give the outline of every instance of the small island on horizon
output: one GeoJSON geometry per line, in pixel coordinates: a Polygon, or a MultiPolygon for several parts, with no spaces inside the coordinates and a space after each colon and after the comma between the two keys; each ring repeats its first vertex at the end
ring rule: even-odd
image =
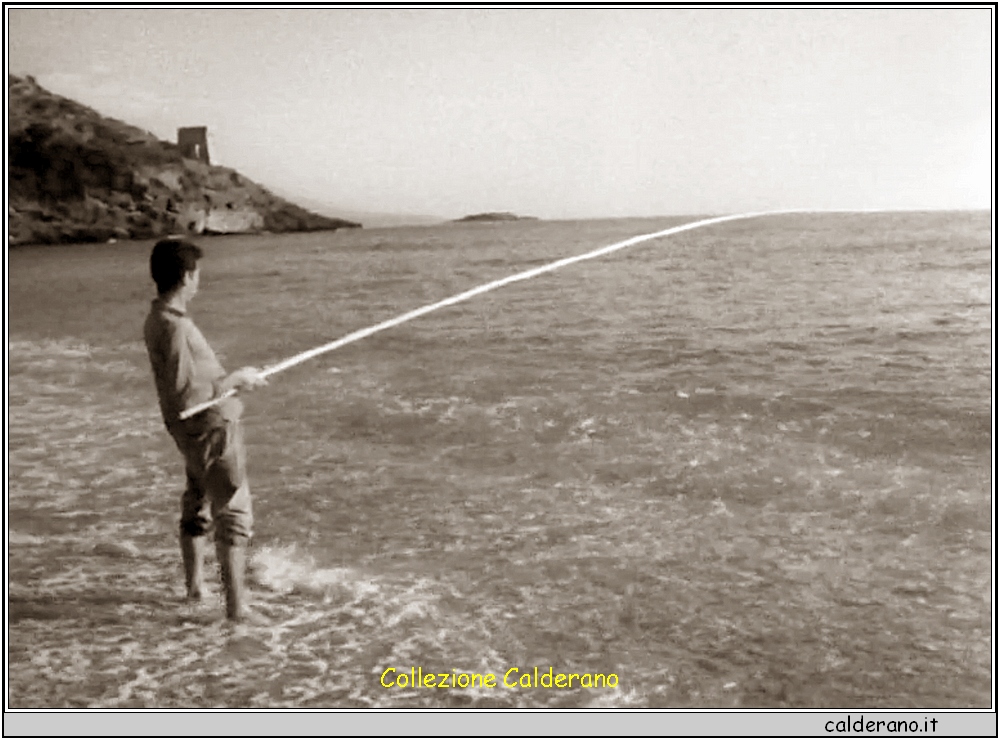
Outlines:
{"type": "Polygon", "coordinates": [[[486,222],[509,221],[527,221],[538,220],[538,217],[528,216],[521,216],[508,212],[487,212],[482,213],[467,215],[453,221],[457,223],[466,222],[486,222]]]}

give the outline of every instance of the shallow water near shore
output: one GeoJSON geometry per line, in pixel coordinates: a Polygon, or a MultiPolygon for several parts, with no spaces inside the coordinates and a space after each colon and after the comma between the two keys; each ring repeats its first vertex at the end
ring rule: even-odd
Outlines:
{"type": "MultiPolygon", "coordinates": [[[[215,578],[203,604],[185,604],[175,530],[184,471],[160,418],[140,331],[151,296],[147,242],[16,249],[9,252],[8,623],[9,703],[13,707],[987,707],[991,688],[991,242],[989,213],[790,214],[714,225],[643,244],[474,298],[353,344],[273,377],[270,386],[245,396],[247,441],[257,523],[251,577],[257,623],[233,628],[224,622],[215,578]],[[504,674],[511,667],[618,676],[615,688],[385,688],[384,670],[504,674]]],[[[228,368],[266,364],[492,280],[695,218],[465,224],[274,236],[205,238],[201,288],[190,311],[228,368]]]]}

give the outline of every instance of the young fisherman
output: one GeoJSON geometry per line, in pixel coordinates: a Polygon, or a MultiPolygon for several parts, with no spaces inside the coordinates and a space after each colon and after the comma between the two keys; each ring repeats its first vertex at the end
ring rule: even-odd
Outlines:
{"type": "Polygon", "coordinates": [[[244,615],[244,588],[247,546],[252,535],[253,519],[240,417],[244,406],[236,397],[227,400],[182,422],[178,415],[187,408],[216,397],[231,389],[251,389],[267,383],[258,370],[248,366],[227,375],[203,335],[185,311],[198,290],[200,273],[198,261],[204,254],[199,246],[181,239],[165,239],[154,245],[149,266],[158,292],[145,323],[144,335],[165,424],[185,460],[187,483],[181,502],[180,541],[188,598],[201,599],[206,535],[214,523],[215,542],[225,596],[227,618],[238,622],[244,615]]]}

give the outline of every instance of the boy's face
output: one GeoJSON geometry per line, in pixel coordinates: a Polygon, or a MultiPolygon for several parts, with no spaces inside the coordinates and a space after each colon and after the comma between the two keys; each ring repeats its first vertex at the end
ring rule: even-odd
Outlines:
{"type": "Polygon", "coordinates": [[[185,276],[183,286],[188,300],[194,297],[197,293],[200,281],[200,266],[197,266],[193,271],[185,273],[185,276]]]}

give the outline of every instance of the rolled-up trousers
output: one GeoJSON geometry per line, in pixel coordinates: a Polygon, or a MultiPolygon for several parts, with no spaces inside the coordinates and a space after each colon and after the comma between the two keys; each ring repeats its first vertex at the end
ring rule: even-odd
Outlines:
{"type": "Polygon", "coordinates": [[[212,424],[191,430],[180,426],[169,430],[185,460],[187,484],[181,500],[180,530],[184,534],[195,537],[207,534],[214,527],[215,541],[237,546],[245,546],[252,536],[253,518],[250,491],[246,473],[246,454],[240,420],[216,416],[212,424]]]}

